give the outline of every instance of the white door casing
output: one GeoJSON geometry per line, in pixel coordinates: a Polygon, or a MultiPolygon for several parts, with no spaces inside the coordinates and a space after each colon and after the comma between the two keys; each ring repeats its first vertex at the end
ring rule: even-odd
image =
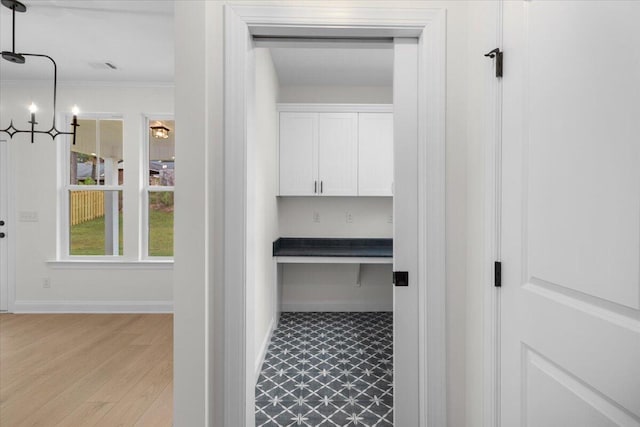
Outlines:
{"type": "Polygon", "coordinates": [[[319,113],[318,122],[318,164],[319,194],[326,196],[357,196],[358,192],[358,137],[357,133],[358,113],[319,113]]]}
{"type": "Polygon", "coordinates": [[[500,418],[502,426],[640,426],[640,166],[640,102],[640,34],[636,28],[640,17],[640,3],[627,2],[518,2],[505,2],[504,21],[505,74],[503,80],[502,216],[501,361],[501,383],[500,418]]]}
{"type": "Polygon", "coordinates": [[[404,398],[403,406],[409,408],[396,423],[397,427],[446,426],[445,251],[445,169],[445,14],[443,9],[352,8],[342,7],[225,5],[225,14],[224,199],[224,325],[224,344],[222,384],[215,384],[225,392],[216,395],[225,413],[216,415],[217,422],[226,426],[253,426],[253,355],[248,356],[247,347],[253,331],[247,315],[250,286],[247,282],[247,224],[252,213],[247,211],[247,159],[251,157],[247,152],[247,117],[251,109],[247,95],[248,77],[251,73],[251,34],[273,36],[416,37],[419,43],[415,45],[417,85],[413,85],[414,101],[400,116],[400,124],[411,122],[401,118],[405,114],[412,116],[416,129],[407,130],[405,137],[414,139],[417,182],[409,182],[416,203],[413,256],[417,264],[411,262],[409,289],[412,305],[404,319],[409,319],[410,312],[415,312],[414,323],[398,329],[397,339],[412,340],[399,346],[416,352],[410,359],[411,378],[406,374],[396,375],[396,402],[404,398]]]}

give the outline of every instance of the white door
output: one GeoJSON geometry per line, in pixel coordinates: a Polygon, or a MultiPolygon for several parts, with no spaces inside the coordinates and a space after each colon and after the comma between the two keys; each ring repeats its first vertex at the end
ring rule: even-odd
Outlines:
{"type": "Polygon", "coordinates": [[[8,151],[7,142],[4,140],[0,140],[0,311],[8,311],[8,285],[9,277],[8,272],[9,268],[8,257],[8,239],[10,238],[8,230],[8,163],[7,159],[8,151]]]}
{"type": "Polygon", "coordinates": [[[279,167],[280,171],[279,184],[279,194],[283,196],[302,196],[319,194],[317,149],[318,139],[318,113],[281,112],[280,116],[279,137],[279,167]]]}
{"type": "Polygon", "coordinates": [[[393,294],[394,320],[393,334],[394,356],[394,425],[398,427],[410,427],[419,426],[420,402],[426,400],[426,396],[420,396],[419,381],[420,374],[419,349],[418,276],[418,213],[419,209],[417,196],[418,190],[418,99],[417,95],[418,71],[418,45],[416,39],[399,38],[394,40],[394,81],[393,92],[395,116],[394,121],[394,169],[395,191],[393,203],[394,272],[408,272],[408,283],[395,283],[393,294]]]}
{"type": "Polygon", "coordinates": [[[358,118],[358,196],[391,196],[393,181],[393,113],[359,113],[358,118]]]}
{"type": "Polygon", "coordinates": [[[358,174],[358,166],[357,113],[319,113],[318,128],[318,165],[320,188],[320,195],[329,196],[357,196],[358,174]]]}
{"type": "Polygon", "coordinates": [[[537,427],[640,426],[640,30],[640,2],[505,1],[504,19],[503,138],[502,278],[501,299],[501,425],[537,427]]]}

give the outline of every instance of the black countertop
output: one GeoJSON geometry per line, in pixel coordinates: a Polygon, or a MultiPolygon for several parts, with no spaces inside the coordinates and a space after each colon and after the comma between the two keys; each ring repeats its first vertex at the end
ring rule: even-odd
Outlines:
{"type": "Polygon", "coordinates": [[[393,239],[377,238],[280,238],[273,242],[273,256],[298,256],[321,257],[393,257],[393,239]]]}

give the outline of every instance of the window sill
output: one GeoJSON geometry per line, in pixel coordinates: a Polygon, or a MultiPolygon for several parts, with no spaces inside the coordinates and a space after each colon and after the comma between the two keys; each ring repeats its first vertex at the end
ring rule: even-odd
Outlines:
{"type": "Polygon", "coordinates": [[[47,266],[53,269],[103,269],[136,270],[173,270],[174,261],[170,259],[154,260],[143,260],[131,261],[112,259],[70,259],[68,260],[57,260],[47,261],[47,266]]]}

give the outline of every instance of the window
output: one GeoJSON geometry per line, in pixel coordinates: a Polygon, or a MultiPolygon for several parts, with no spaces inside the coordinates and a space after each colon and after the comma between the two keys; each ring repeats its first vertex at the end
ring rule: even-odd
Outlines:
{"type": "Polygon", "coordinates": [[[174,120],[149,118],[146,149],[147,157],[147,162],[144,193],[146,197],[146,228],[146,256],[151,257],[173,257],[174,194],[175,174],[175,127],[174,120]]]}
{"type": "Polygon", "coordinates": [[[68,174],[65,181],[64,196],[66,207],[66,221],[68,233],[65,246],[69,256],[122,256],[123,250],[123,124],[121,117],[85,117],[78,119],[79,126],[75,146],[68,142],[68,174]]]}
{"type": "Polygon", "coordinates": [[[59,255],[61,259],[81,259],[88,256],[92,261],[115,257],[117,262],[160,261],[171,260],[173,256],[175,126],[172,116],[155,116],[151,118],[141,116],[119,116],[100,114],[85,114],[79,117],[76,144],[72,145],[71,140],[60,146],[63,162],[60,213],[61,217],[59,255]],[[126,127],[125,120],[138,120],[143,133],[137,133],[134,126],[126,127]],[[127,179],[125,183],[125,168],[127,164],[127,179]]]}

